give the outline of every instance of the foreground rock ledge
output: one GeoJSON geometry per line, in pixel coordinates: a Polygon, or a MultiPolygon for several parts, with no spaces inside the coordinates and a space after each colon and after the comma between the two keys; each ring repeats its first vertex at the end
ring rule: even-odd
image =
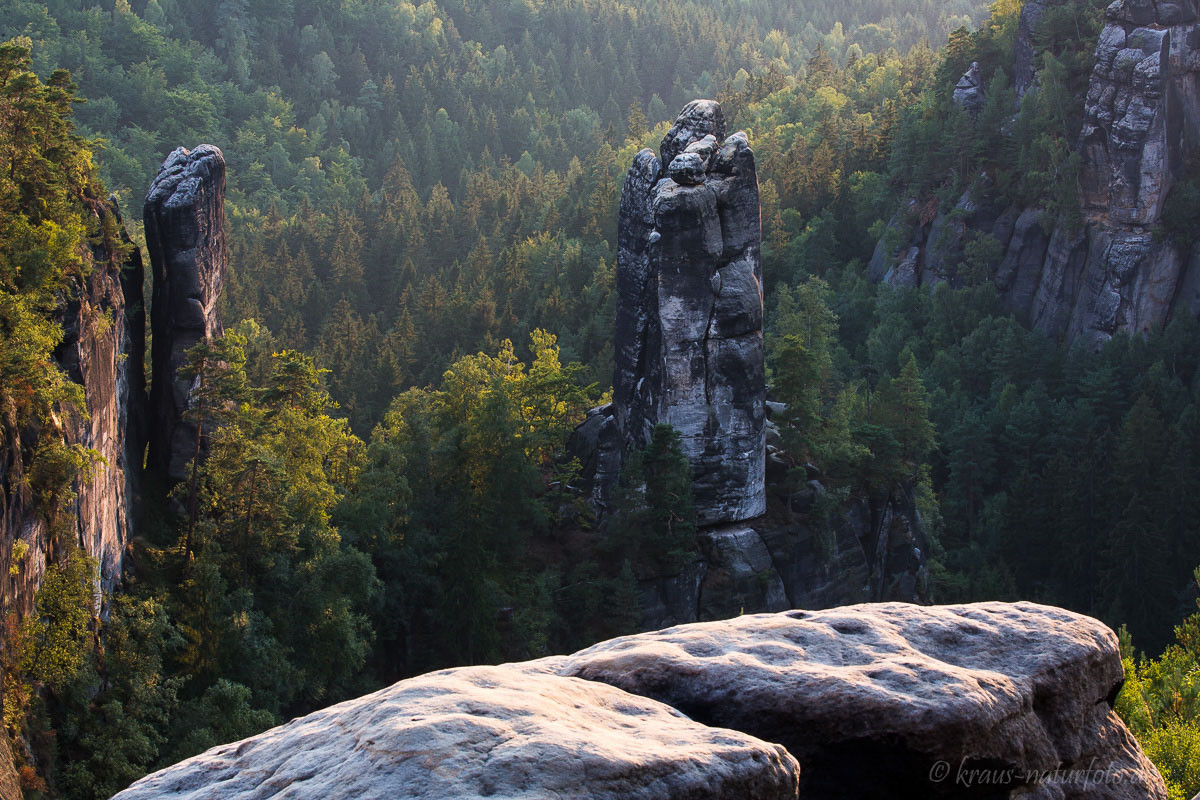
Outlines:
{"type": "Polygon", "coordinates": [[[160,798],[343,798],[391,800],[398,798],[630,798],[636,800],[713,800],[732,797],[747,800],[789,800],[796,796],[799,767],[783,748],[737,732],[707,727],[662,704],[602,684],[530,671],[519,665],[450,669],[405,681],[384,690],[320,711],[243,741],[219,747],[142,780],[117,796],[121,800],[160,798]]]}
{"type": "Polygon", "coordinates": [[[305,717],[238,743],[220,747],[139,781],[116,798],[477,798],[839,798],[1020,798],[1024,800],[1167,800],[1163,782],[1110,706],[1123,677],[1116,636],[1098,620],[1032,603],[985,603],[942,607],[884,604],[747,616],[614,639],[569,656],[498,667],[474,667],[432,673],[305,717]]]}
{"type": "Polygon", "coordinates": [[[1167,798],[1162,780],[1110,705],[1124,678],[1116,635],[1096,619],[1033,603],[990,603],[935,607],[890,603],[746,616],[730,620],[689,625],[604,642],[562,660],[557,672],[610,684],[667,703],[701,722],[740,730],[787,747],[803,767],[800,797],[822,798],[1167,798]]]}

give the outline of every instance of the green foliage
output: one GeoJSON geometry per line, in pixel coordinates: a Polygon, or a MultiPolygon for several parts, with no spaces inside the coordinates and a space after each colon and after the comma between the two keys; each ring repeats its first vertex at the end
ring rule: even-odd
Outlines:
{"type": "Polygon", "coordinates": [[[85,667],[94,633],[95,604],[94,589],[97,567],[95,560],[77,550],[68,550],[62,561],[48,568],[35,599],[35,612],[25,623],[21,632],[19,649],[24,653],[19,669],[32,680],[59,692],[85,667]]]}
{"type": "MultiPolygon", "coordinates": [[[[657,423],[646,446],[626,460],[615,505],[605,523],[605,538],[602,549],[622,563],[621,570],[631,563],[640,575],[649,576],[677,573],[684,564],[693,559],[696,549],[695,535],[697,526],[692,500],[692,470],[683,451],[679,432],[669,425],[657,423]]],[[[628,598],[622,601],[627,616],[633,616],[628,598]]],[[[618,587],[629,578],[618,577],[618,587]]]]}
{"type": "MultiPolygon", "coordinates": [[[[1114,706],[1164,778],[1171,800],[1190,800],[1200,789],[1200,614],[1194,614],[1175,627],[1175,640],[1158,659],[1135,658],[1132,640],[1126,628],[1121,629],[1121,648],[1125,671],[1125,682],[1114,706]]],[[[1200,567],[1194,575],[1200,586],[1200,567]]]]}
{"type": "Polygon", "coordinates": [[[591,389],[578,385],[581,366],[561,364],[556,337],[538,330],[531,335],[532,362],[526,367],[506,340],[495,356],[480,353],[457,360],[443,375],[440,388],[402,392],[372,436],[357,489],[338,509],[337,518],[348,539],[368,551],[385,588],[373,611],[380,637],[378,655],[384,674],[410,673],[424,668],[544,654],[559,640],[559,588],[564,578],[534,553],[555,547],[558,527],[575,523],[580,511],[567,489],[579,466],[564,455],[567,436],[592,402],[591,389]]]}
{"type": "Polygon", "coordinates": [[[177,694],[184,681],[181,677],[166,677],[166,657],[182,643],[162,604],[156,600],[114,597],[109,621],[100,628],[104,644],[92,667],[82,672],[56,700],[56,717],[62,720],[58,728],[59,753],[67,763],[59,778],[64,796],[100,800],[111,796],[153,768],[162,756],[171,715],[177,709],[177,694]]]}

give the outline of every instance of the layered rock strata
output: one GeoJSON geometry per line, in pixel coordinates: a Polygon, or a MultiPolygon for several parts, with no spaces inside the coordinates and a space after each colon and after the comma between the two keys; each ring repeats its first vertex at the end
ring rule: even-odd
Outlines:
{"type": "MultiPolygon", "coordinates": [[[[618,244],[616,344],[613,407],[594,413],[593,428],[608,428],[602,439],[609,455],[644,446],[655,423],[667,423],[677,429],[693,471],[695,507],[702,523],[734,522],[758,516],[765,510],[765,386],[762,333],[763,313],[760,256],[761,225],[754,157],[744,132],[725,137],[725,120],[718,103],[700,100],[687,105],[661,144],[662,160],[647,148],[638,153],[625,181],[621,199],[618,244]]],[[[614,463],[603,463],[597,484],[600,500],[620,472],[614,463]]]]}
{"type": "Polygon", "coordinates": [[[144,208],[146,240],[153,272],[152,325],[152,374],[148,466],[173,484],[187,478],[187,466],[198,448],[196,427],[182,422],[193,381],[179,374],[189,347],[220,334],[222,327],[216,308],[226,274],[227,252],[224,215],[225,161],[219,148],[203,144],[192,151],[179,147],[165,160],[147,195],[144,208]]]}
{"type": "Polygon", "coordinates": [[[216,748],[135,783],[116,800],[174,797],[189,800],[236,796],[310,798],[412,797],[717,798],[1016,798],[1040,800],[1166,800],[1163,781],[1111,707],[1123,677],[1116,635],[1097,620],[1035,603],[984,603],[939,607],[886,604],[748,616],[614,639],[574,654],[522,664],[449,670],[398,683],[389,689],[312,714],[249,739],[216,748]]]}

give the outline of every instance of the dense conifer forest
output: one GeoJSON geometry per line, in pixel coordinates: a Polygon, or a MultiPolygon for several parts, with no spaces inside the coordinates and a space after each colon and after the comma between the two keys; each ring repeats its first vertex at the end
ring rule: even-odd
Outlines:
{"type": "MultiPolygon", "coordinates": [[[[544,0],[343,3],[172,0],[12,3],[0,12],[0,195],[0,425],[15,431],[80,398],[49,362],[63,335],[52,309],[81,279],[76,251],[88,240],[122,248],[111,213],[92,213],[111,189],[137,242],[141,196],[163,158],[175,145],[219,144],[229,163],[230,275],[222,307],[227,334],[191,350],[189,368],[206,395],[191,413],[210,433],[208,458],[167,498],[151,481],[125,587],[93,618],[90,558],[69,545],[56,555],[31,616],[4,620],[4,723],[40,760],[22,765],[25,797],[106,798],[150,770],[430,668],[548,656],[638,628],[638,580],[672,570],[696,549],[686,462],[671,428],[661,427],[631,467],[616,512],[599,525],[571,485],[581,466],[565,451],[570,430],[611,391],[617,203],[624,172],[638,148],[657,145],[680,106],[694,97],[715,97],[754,146],[761,184],[768,384],[788,410],[780,431],[798,484],[816,463],[827,487],[822,509],[899,484],[913,489],[932,545],[931,600],[1032,599],[1095,615],[1122,632],[1130,678],[1118,706],[1179,799],[1200,791],[1200,615],[1195,614],[1200,553],[1200,323],[1184,314],[1147,335],[1119,335],[1099,349],[1052,340],[1005,311],[989,278],[1000,244],[986,234],[969,239],[950,283],[904,290],[869,281],[865,269],[878,240],[952,206],[983,172],[996,199],[1072,213],[1081,103],[1105,4],[1090,0],[1052,2],[1037,29],[1039,87],[1018,103],[1010,74],[1020,3],[980,3],[544,0]],[[950,95],[970,63],[979,62],[989,101],[974,123],[950,95]]],[[[51,520],[73,477],[96,459],[48,439],[31,447],[30,483],[51,520]]],[[[1192,236],[1191,183],[1176,194],[1163,236],[1192,236]]]]}

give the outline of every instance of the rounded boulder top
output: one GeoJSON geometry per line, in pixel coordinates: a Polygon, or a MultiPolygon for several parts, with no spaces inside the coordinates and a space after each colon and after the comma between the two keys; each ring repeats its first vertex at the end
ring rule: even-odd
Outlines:
{"type": "Polygon", "coordinates": [[[670,178],[676,183],[682,185],[699,185],[705,182],[706,175],[705,162],[698,153],[686,152],[675,157],[670,163],[668,170],[670,178]]]}
{"type": "Polygon", "coordinates": [[[712,100],[699,99],[688,103],[680,113],[670,130],[661,142],[660,151],[662,163],[669,164],[692,143],[710,135],[719,143],[725,139],[726,122],[720,104],[712,100]]]}
{"type": "Polygon", "coordinates": [[[201,144],[192,150],[182,147],[177,148],[165,159],[148,191],[145,203],[147,207],[156,205],[171,208],[194,204],[199,189],[205,182],[224,181],[225,161],[221,148],[209,144],[201,144]]]}

